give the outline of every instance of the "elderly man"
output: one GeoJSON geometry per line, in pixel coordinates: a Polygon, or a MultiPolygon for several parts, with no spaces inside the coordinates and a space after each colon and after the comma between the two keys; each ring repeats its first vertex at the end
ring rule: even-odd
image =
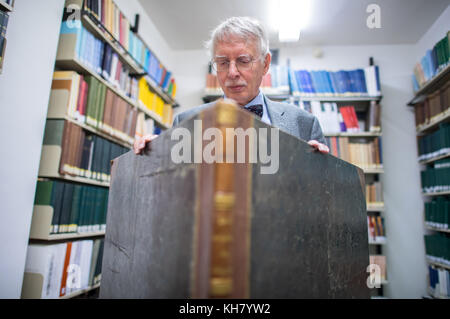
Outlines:
{"type": "MultiPolygon", "coordinates": [[[[232,17],[219,25],[213,32],[209,44],[212,56],[213,66],[217,73],[218,80],[226,98],[232,99],[240,106],[256,114],[261,120],[303,140],[322,153],[328,153],[329,149],[326,145],[319,122],[315,116],[292,105],[271,101],[261,92],[260,87],[263,77],[268,71],[271,60],[267,37],[260,23],[252,18],[244,17],[232,17]]],[[[202,105],[179,114],[174,119],[174,125],[210,106],[215,102],[202,105]]],[[[135,153],[139,154],[148,142],[154,139],[157,135],[147,135],[135,141],[134,146],[135,153]]]]}

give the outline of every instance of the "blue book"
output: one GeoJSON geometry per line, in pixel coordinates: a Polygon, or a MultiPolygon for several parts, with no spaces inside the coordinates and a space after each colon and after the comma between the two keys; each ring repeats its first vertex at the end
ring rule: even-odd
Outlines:
{"type": "Polygon", "coordinates": [[[381,95],[381,87],[380,82],[379,69],[378,65],[373,66],[375,67],[375,79],[377,91],[377,95],[381,95]]]}
{"type": "Polygon", "coordinates": [[[428,64],[428,68],[430,76],[431,77],[433,77],[435,75],[435,71],[436,69],[434,68],[432,56],[432,52],[431,50],[427,50],[426,55],[426,60],[428,64]]]}
{"type": "Polygon", "coordinates": [[[360,85],[360,90],[361,94],[368,94],[366,82],[365,78],[365,74],[363,69],[357,69],[359,85],[360,85]]]}
{"type": "Polygon", "coordinates": [[[77,57],[80,62],[84,63],[83,56],[85,48],[85,42],[87,30],[82,27],[81,30],[80,41],[78,41],[78,36],[77,39],[77,48],[76,46],[77,57]]]}
{"type": "Polygon", "coordinates": [[[317,71],[311,71],[310,74],[312,81],[312,86],[313,86],[316,93],[318,93],[322,94],[323,92],[322,88],[320,84],[320,81],[319,76],[317,71]]]}
{"type": "Polygon", "coordinates": [[[304,73],[305,78],[305,82],[308,87],[309,93],[315,94],[313,93],[318,93],[315,89],[313,85],[312,77],[311,76],[310,72],[309,72],[305,70],[304,73]]]}
{"type": "Polygon", "coordinates": [[[294,73],[298,88],[299,88],[299,92],[304,93],[306,93],[305,89],[301,81],[301,77],[300,70],[296,70],[298,71],[293,71],[293,73],[294,73]]]}
{"type": "Polygon", "coordinates": [[[329,88],[331,93],[334,94],[338,92],[336,91],[332,81],[331,74],[333,72],[325,71],[325,75],[327,79],[329,88]]]}
{"type": "Polygon", "coordinates": [[[288,69],[288,73],[289,83],[291,94],[296,94],[301,92],[298,85],[294,70],[293,69],[289,67],[288,69]]]}
{"type": "Polygon", "coordinates": [[[346,93],[350,93],[350,83],[348,77],[348,75],[346,71],[339,71],[340,76],[341,80],[341,84],[343,88],[343,92],[346,93]]]}
{"type": "Polygon", "coordinates": [[[162,86],[164,90],[166,90],[168,86],[170,78],[171,78],[171,73],[172,72],[168,71],[167,70],[165,78],[163,82],[163,85],[162,86]]]}

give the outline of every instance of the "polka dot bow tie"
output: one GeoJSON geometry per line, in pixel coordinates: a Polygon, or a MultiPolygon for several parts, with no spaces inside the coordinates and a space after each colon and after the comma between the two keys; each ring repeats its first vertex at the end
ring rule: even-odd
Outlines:
{"type": "Polygon", "coordinates": [[[259,117],[262,117],[263,113],[263,108],[262,104],[255,104],[257,105],[252,105],[245,108],[246,110],[251,112],[255,114],[259,117]]]}

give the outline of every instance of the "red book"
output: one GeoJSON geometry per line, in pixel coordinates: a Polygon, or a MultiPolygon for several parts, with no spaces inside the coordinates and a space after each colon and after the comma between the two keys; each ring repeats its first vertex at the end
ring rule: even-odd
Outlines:
{"type": "Polygon", "coordinates": [[[60,297],[64,296],[66,293],[66,286],[68,270],[70,259],[72,242],[68,242],[66,248],[66,252],[63,269],[61,284],[60,293],[60,297]]]}
{"type": "Polygon", "coordinates": [[[355,132],[359,132],[360,130],[360,129],[357,117],[355,110],[353,106],[350,106],[349,108],[351,115],[353,123],[353,127],[355,128],[355,132]]]}
{"type": "Polygon", "coordinates": [[[345,124],[348,132],[353,132],[353,123],[351,119],[350,115],[348,111],[348,106],[344,106],[340,108],[340,111],[341,113],[345,124]]]}

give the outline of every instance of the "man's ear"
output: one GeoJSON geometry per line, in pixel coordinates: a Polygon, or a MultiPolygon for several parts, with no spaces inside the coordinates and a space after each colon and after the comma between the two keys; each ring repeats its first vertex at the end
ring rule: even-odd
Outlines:
{"type": "Polygon", "coordinates": [[[264,76],[268,71],[270,66],[271,60],[271,54],[269,53],[267,53],[264,60],[264,74],[263,72],[264,76]]]}

